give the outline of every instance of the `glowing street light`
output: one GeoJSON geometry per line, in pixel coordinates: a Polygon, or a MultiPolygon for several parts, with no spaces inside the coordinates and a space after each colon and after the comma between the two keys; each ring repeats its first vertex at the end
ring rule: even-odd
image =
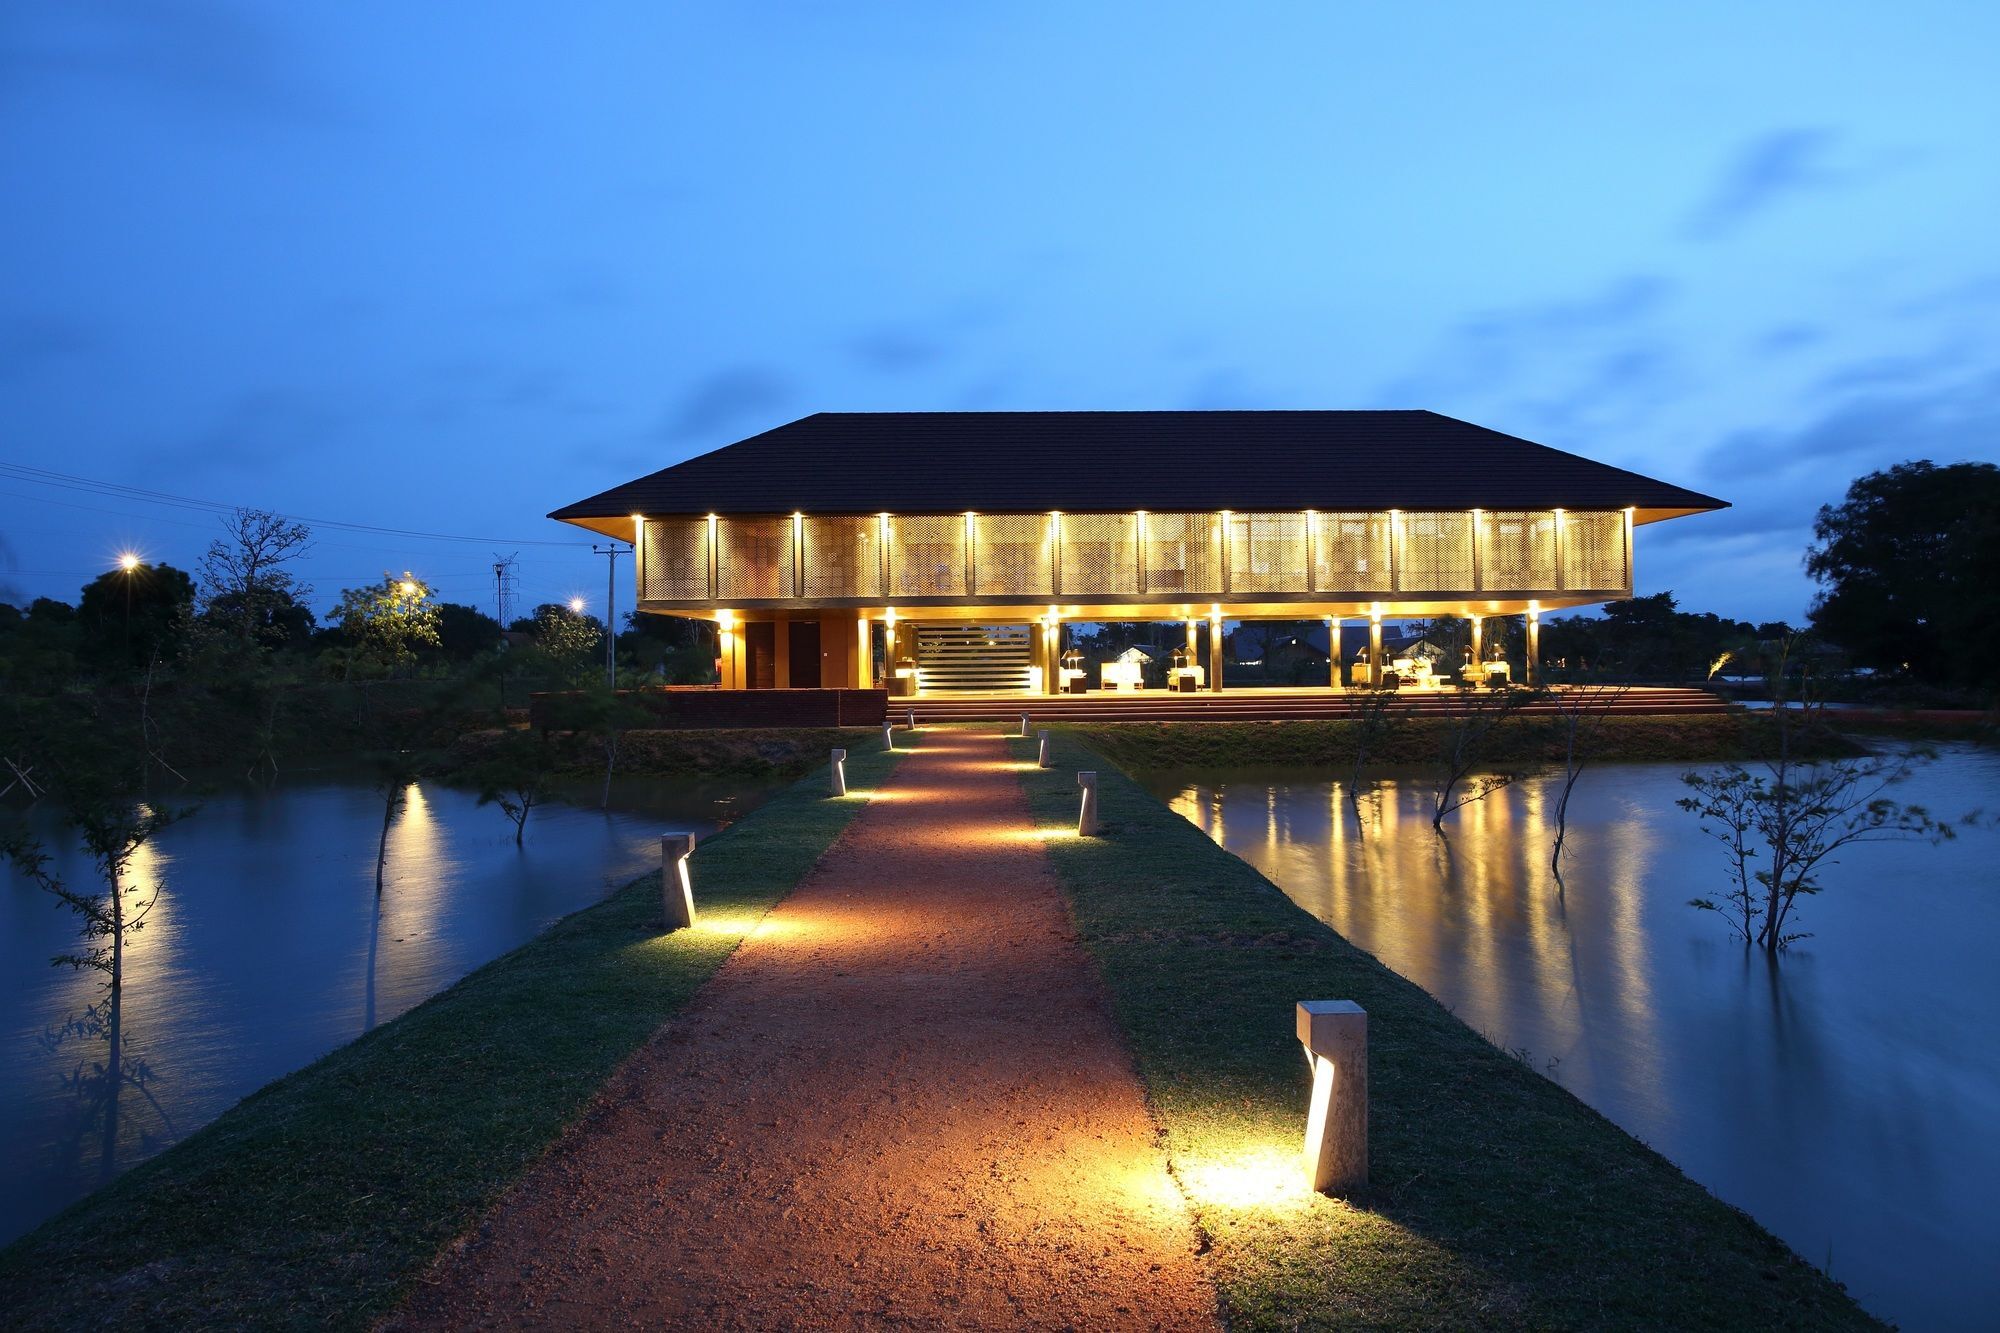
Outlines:
{"type": "Polygon", "coordinates": [[[580,596],[574,596],[569,599],[568,606],[572,613],[581,616],[585,610],[586,600],[580,596]]]}
{"type": "Polygon", "coordinates": [[[419,591],[419,586],[408,570],[404,575],[398,586],[398,591],[403,598],[415,598],[419,591]]]}
{"type": "Polygon", "coordinates": [[[118,559],[119,568],[125,573],[130,574],[136,571],[142,563],[140,556],[133,552],[128,551],[121,554],[118,559]]]}

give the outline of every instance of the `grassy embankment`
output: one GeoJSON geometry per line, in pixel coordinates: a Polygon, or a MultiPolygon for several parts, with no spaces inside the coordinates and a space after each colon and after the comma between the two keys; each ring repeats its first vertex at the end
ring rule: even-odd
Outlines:
{"type": "MultiPolygon", "coordinates": [[[[1104,756],[1128,768],[1250,768],[1264,766],[1351,766],[1359,723],[1345,720],[1278,722],[1049,724],[1071,732],[1104,756]]],[[[1589,761],[1721,762],[1753,759],[1774,752],[1776,727],[1768,713],[1738,712],[1699,715],[1607,717],[1592,723],[1585,744],[1589,761]]],[[[1498,723],[1487,749],[1492,767],[1535,766],[1562,762],[1564,741],[1554,718],[1520,715],[1498,723]]],[[[1442,719],[1398,719],[1371,743],[1369,763],[1392,766],[1435,761],[1453,722],[1442,719]]],[[[1812,753],[1839,756],[1861,753],[1858,747],[1834,732],[1823,732],[1812,739],[1812,753]]]]}
{"type": "MultiPolygon", "coordinates": [[[[1559,1087],[1488,1044],[1431,998],[1295,906],[1263,878],[1067,736],[1056,737],[1057,767],[1022,777],[1083,940],[1102,970],[1162,1127],[1173,1168],[1192,1202],[1232,1328],[1873,1328],[1841,1290],[1762,1229],[1559,1087]],[[1294,1032],[1293,1003],[1311,998],[1351,998],[1369,1011],[1373,1190],[1352,1204],[1317,1198],[1304,1189],[1300,1148],[1308,1083],[1294,1032]],[[1059,835],[1076,821],[1075,770],[1098,768],[1106,835],[1089,841],[1059,835]]],[[[1032,764],[1033,742],[1014,740],[1013,753],[1032,764]]]]}
{"type": "MultiPolygon", "coordinates": [[[[880,729],[871,727],[820,727],[816,728],[634,729],[621,734],[617,770],[627,776],[674,776],[792,778],[825,764],[829,748],[846,748],[857,755],[880,747],[880,729]]],[[[554,739],[563,773],[583,777],[601,774],[605,757],[598,739],[557,735],[554,739]]],[[[440,774],[448,778],[477,761],[486,747],[503,732],[491,728],[463,734],[447,749],[439,765],[440,774]]]]}
{"type": "MultiPolygon", "coordinates": [[[[814,775],[700,846],[694,861],[701,925],[664,935],[657,873],[636,881],[600,905],[578,912],[409,1013],[247,1098],[220,1119],[0,1252],[0,1327],[26,1329],[157,1327],[364,1327],[390,1307],[438,1249],[460,1233],[576,1119],[605,1079],[711,976],[766,911],[793,887],[864,804],[860,798],[831,802],[814,775]]],[[[882,780],[896,757],[856,747],[848,771],[859,789],[882,780]]]]}

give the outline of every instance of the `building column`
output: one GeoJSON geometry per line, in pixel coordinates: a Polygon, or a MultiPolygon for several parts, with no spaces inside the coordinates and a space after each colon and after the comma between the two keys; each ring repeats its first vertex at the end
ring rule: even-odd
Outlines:
{"type": "Polygon", "coordinates": [[[1210,692],[1221,692],[1223,688],[1223,620],[1219,608],[1212,612],[1209,621],[1209,638],[1210,646],[1208,675],[1210,692]]]}
{"type": "Polygon", "coordinates": [[[855,688],[867,689],[874,686],[873,673],[871,619],[861,614],[857,619],[857,635],[853,668],[850,677],[855,688]]]}
{"type": "Polygon", "coordinates": [[[742,637],[740,627],[731,615],[724,613],[717,617],[719,672],[719,686],[723,689],[735,690],[743,688],[742,669],[742,637]]]}
{"type": "Polygon", "coordinates": [[[1540,665],[1539,634],[1540,623],[1538,609],[1531,608],[1527,614],[1526,639],[1525,683],[1531,687],[1539,687],[1542,674],[1540,665]]]}
{"type": "Polygon", "coordinates": [[[788,619],[781,618],[774,621],[773,636],[773,688],[783,689],[791,687],[790,668],[790,647],[789,643],[791,623],[788,619]]]}
{"type": "Polygon", "coordinates": [[[1369,688],[1380,688],[1382,684],[1383,669],[1382,652],[1382,619],[1379,613],[1371,615],[1369,630],[1369,688]]]}
{"type": "Polygon", "coordinates": [[[1484,683],[1483,656],[1483,617],[1476,615],[1468,616],[1470,628],[1469,644],[1472,658],[1472,679],[1478,683],[1484,683]]]}
{"type": "Polygon", "coordinates": [[[1343,687],[1341,635],[1342,617],[1329,617],[1327,621],[1329,636],[1329,687],[1334,690],[1339,690],[1343,687]]]}
{"type": "Polygon", "coordinates": [[[1043,664],[1043,691],[1045,695],[1052,696],[1059,694],[1061,689],[1061,622],[1057,616],[1047,616],[1040,628],[1041,657],[1043,664]]]}

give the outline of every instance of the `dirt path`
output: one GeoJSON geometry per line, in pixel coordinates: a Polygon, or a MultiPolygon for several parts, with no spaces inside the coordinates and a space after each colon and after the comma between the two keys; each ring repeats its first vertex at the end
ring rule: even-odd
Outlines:
{"type": "Polygon", "coordinates": [[[990,734],[932,732],[811,873],[689,1006],[620,1073],[589,1117],[504,1201],[472,1244],[441,1262],[396,1322],[412,1327],[671,1325],[748,1329],[894,1326],[1127,1328],[1214,1326],[1214,1293],[1200,1271],[1192,1229],[1165,1167],[1129,1056],[1095,974],[1075,938],[1000,739],[990,734]]]}

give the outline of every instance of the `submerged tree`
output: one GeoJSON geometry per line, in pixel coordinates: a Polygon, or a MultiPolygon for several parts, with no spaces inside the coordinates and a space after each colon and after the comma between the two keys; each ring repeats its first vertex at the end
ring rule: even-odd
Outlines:
{"type": "Polygon", "coordinates": [[[497,804],[514,825],[516,846],[523,844],[526,823],[533,809],[546,799],[554,767],[552,750],[546,739],[533,729],[504,731],[468,774],[479,789],[479,805],[497,804]]]}
{"type": "Polygon", "coordinates": [[[1397,691],[1383,688],[1348,690],[1343,697],[1351,727],[1350,732],[1354,747],[1352,768],[1348,788],[1349,804],[1358,829],[1361,825],[1360,802],[1363,796],[1372,793],[1376,784],[1366,771],[1370,763],[1388,743],[1406,716],[1406,710],[1398,706],[1397,691]]]}
{"type": "Polygon", "coordinates": [[[1566,840],[1568,807],[1575,788],[1602,734],[1603,726],[1619,699],[1626,694],[1629,686],[1584,685],[1552,692],[1550,699],[1555,712],[1557,733],[1563,748],[1563,765],[1559,782],[1555,812],[1555,833],[1550,856],[1551,873],[1561,888],[1561,860],[1566,840]]]}
{"type": "Polygon", "coordinates": [[[1478,771],[1490,762],[1497,751],[1495,743],[1504,724],[1515,718],[1530,701],[1541,696],[1534,690],[1515,688],[1501,688],[1462,695],[1459,710],[1445,729],[1438,755],[1438,777],[1434,793],[1432,829],[1442,836],[1444,819],[1456,810],[1474,803],[1515,782],[1521,775],[1517,770],[1478,771]]]}
{"type": "Polygon", "coordinates": [[[1811,675],[1801,676],[1803,699],[1796,708],[1785,698],[1786,662],[1795,645],[1788,644],[1779,656],[1773,682],[1776,753],[1759,774],[1739,765],[1686,773],[1683,780],[1694,794],[1678,800],[1725,849],[1732,882],[1720,902],[1706,896],[1690,899],[1690,906],[1724,915],[1734,935],[1774,955],[1810,934],[1793,929],[1796,899],[1822,891],[1821,875],[1843,849],[1866,842],[1910,839],[1945,840],[1954,836],[1953,828],[1930,815],[1922,806],[1895,801],[1888,792],[1930,756],[1917,748],[1855,759],[1827,758],[1805,754],[1807,737],[1824,726],[1823,705],[1813,696],[1811,675]]]}

